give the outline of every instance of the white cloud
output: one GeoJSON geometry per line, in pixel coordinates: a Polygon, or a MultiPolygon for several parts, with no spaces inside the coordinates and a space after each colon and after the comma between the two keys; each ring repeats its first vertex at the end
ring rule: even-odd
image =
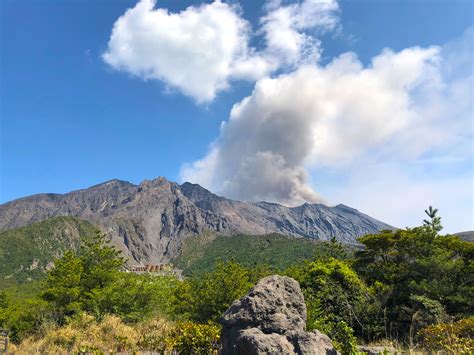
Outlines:
{"type": "Polygon", "coordinates": [[[255,53],[248,46],[250,31],[250,24],[240,16],[239,8],[217,1],[196,7],[190,7],[179,13],[171,13],[165,9],[155,8],[155,0],[142,0],[133,8],[128,10],[114,24],[107,51],[103,55],[104,61],[115,69],[127,72],[144,79],[157,79],[193,98],[200,102],[212,101],[218,91],[225,90],[229,85],[229,79],[233,77],[254,80],[266,74],[269,69],[266,61],[255,53]]]}
{"type": "MultiPolygon", "coordinates": [[[[473,152],[465,149],[472,143],[472,100],[467,99],[472,93],[472,74],[463,69],[455,78],[445,69],[454,65],[449,71],[459,73],[457,66],[447,55],[446,48],[434,47],[425,48],[413,47],[396,53],[387,49],[373,59],[369,66],[364,67],[353,53],[343,54],[324,67],[316,65],[303,65],[293,72],[272,79],[266,78],[258,81],[252,94],[233,107],[229,120],[222,126],[220,135],[205,158],[192,164],[184,166],[181,172],[181,179],[199,183],[218,193],[237,199],[274,201],[289,205],[319,201],[318,196],[309,183],[308,169],[317,174],[318,168],[347,169],[356,164],[363,164],[365,157],[377,162],[397,161],[412,161],[429,154],[436,156],[456,152],[464,158],[473,152]]],[[[467,34],[461,42],[470,41],[467,34]]],[[[465,54],[460,52],[456,58],[465,54]]]]}
{"type": "Polygon", "coordinates": [[[155,8],[155,0],[140,0],[135,7],[129,9],[115,22],[107,49],[103,56],[104,61],[113,68],[126,72],[146,80],[152,79],[162,81],[170,88],[176,89],[200,103],[212,101],[219,92],[228,88],[232,80],[258,80],[284,65],[297,62],[306,57],[316,58],[320,51],[319,42],[314,36],[304,32],[313,29],[326,30],[335,27],[337,4],[334,0],[306,0],[301,3],[275,8],[270,6],[268,12],[261,22],[263,27],[257,32],[265,34],[267,48],[259,51],[249,46],[250,37],[257,35],[252,32],[250,24],[242,17],[239,7],[216,1],[198,6],[192,6],[178,13],[170,13],[167,9],[155,8]]]}
{"type": "Polygon", "coordinates": [[[319,40],[316,35],[322,33],[333,30],[339,25],[339,8],[336,0],[305,0],[300,2],[293,3],[283,6],[280,0],[275,0],[267,3],[268,13],[260,20],[265,38],[267,47],[265,51],[268,56],[276,58],[282,64],[297,64],[303,61],[316,62],[319,58],[321,49],[319,40]]]}

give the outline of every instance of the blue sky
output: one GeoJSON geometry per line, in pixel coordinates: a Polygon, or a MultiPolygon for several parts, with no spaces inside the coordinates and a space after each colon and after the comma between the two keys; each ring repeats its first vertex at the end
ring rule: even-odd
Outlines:
{"type": "MultiPolygon", "coordinates": [[[[269,68],[223,77],[225,89],[215,89],[214,82],[209,83],[210,91],[201,94],[200,77],[184,78],[183,85],[175,85],[165,77],[136,74],[147,64],[130,61],[113,50],[111,36],[114,24],[136,1],[109,0],[93,1],[20,1],[6,0],[1,2],[1,174],[0,203],[36,193],[49,192],[62,193],[116,178],[136,183],[160,176],[176,181],[191,179],[218,193],[234,198],[272,200],[288,204],[323,201],[330,204],[344,203],[399,227],[414,225],[423,217],[423,208],[432,203],[439,208],[448,232],[474,229],[472,137],[472,43],[467,45],[471,53],[458,75],[445,79],[444,62],[454,63],[467,38],[472,40],[473,9],[472,1],[329,1],[333,10],[314,9],[321,22],[314,25],[313,18],[302,19],[295,2],[234,1],[219,9],[236,21],[246,21],[251,27],[247,34],[249,52],[245,54],[245,60],[258,54],[269,68]],[[278,146],[289,142],[272,138],[273,130],[286,128],[270,122],[261,135],[253,134],[251,111],[263,115],[265,106],[260,99],[273,102],[265,88],[259,97],[254,88],[266,79],[288,75],[289,86],[298,88],[306,74],[314,79],[317,97],[319,74],[330,82],[333,72],[326,67],[345,52],[352,52],[357,58],[347,59],[343,65],[371,68],[371,60],[389,47],[394,55],[383,56],[383,63],[400,63],[395,54],[412,47],[423,48],[408,53],[410,63],[416,59],[426,74],[407,77],[403,91],[390,91],[409,101],[403,115],[408,120],[420,113],[434,110],[427,97],[449,102],[432,121],[406,125],[373,140],[373,144],[340,145],[311,143],[303,159],[292,160],[295,150],[289,151],[278,146]],[[317,53],[315,57],[306,58],[299,52],[291,59],[288,48],[270,46],[269,31],[262,23],[272,24],[278,9],[286,6],[297,20],[293,34],[304,34],[317,53]],[[446,114],[454,101],[444,90],[459,86],[470,102],[465,109],[447,122],[446,114]],[[416,138],[404,133],[424,127],[442,127],[426,134],[443,143],[423,148],[411,145],[416,138]],[[266,163],[298,181],[266,181],[262,176],[275,176],[275,171],[259,171],[266,163]],[[250,103],[223,130],[220,123],[229,121],[230,109],[246,97],[251,97],[250,103]],[[436,80],[435,69],[443,76],[443,92],[425,94],[436,80]],[[244,157],[234,148],[237,143],[257,147],[244,157]],[[235,164],[250,167],[255,160],[260,169],[235,171],[235,164]],[[302,71],[308,63],[317,65],[317,70],[302,71]],[[456,80],[466,78],[468,91],[456,80]],[[245,140],[248,135],[258,139],[258,143],[245,140]],[[246,175],[244,180],[231,180],[241,174],[246,175]],[[107,62],[103,56],[107,51],[112,59],[107,62]],[[265,186],[257,185],[254,180],[262,180],[265,186]],[[262,144],[262,137],[267,137],[269,142],[262,144]],[[428,82],[418,88],[420,80],[428,82]]],[[[156,6],[177,14],[200,1],[157,1],[156,6]]],[[[151,45],[156,51],[142,53],[159,58],[171,37],[151,45]]],[[[313,125],[318,116],[309,123],[295,114],[295,125],[301,124],[302,130],[295,130],[295,141],[301,140],[297,133],[313,125]]],[[[330,132],[331,141],[347,140],[330,126],[318,126],[319,132],[330,132]]],[[[177,67],[178,72],[192,75],[197,58],[189,57],[189,67],[177,67]]],[[[359,127],[360,115],[340,125],[359,127]]],[[[375,82],[386,71],[381,68],[369,73],[375,82]]],[[[370,125],[366,133],[371,137],[371,128],[379,131],[382,127],[370,125]]],[[[381,111],[380,118],[400,112],[381,111]]],[[[365,71],[354,69],[358,73],[347,77],[365,76],[365,71]]],[[[274,100],[282,102],[288,97],[286,92],[274,100]]],[[[204,14],[203,7],[195,7],[198,17],[204,14]]],[[[348,99],[337,97],[333,101],[346,103],[348,99]]],[[[329,95],[336,91],[325,82],[329,95]]],[[[290,105],[281,109],[286,112],[296,109],[290,105]]],[[[373,102],[360,110],[371,110],[373,102]]],[[[167,69],[173,66],[172,61],[164,64],[167,69]]],[[[285,125],[293,119],[290,111],[285,125]]],[[[122,33],[115,38],[120,45],[122,33]]],[[[134,31],[132,25],[123,29],[134,31]]]]}

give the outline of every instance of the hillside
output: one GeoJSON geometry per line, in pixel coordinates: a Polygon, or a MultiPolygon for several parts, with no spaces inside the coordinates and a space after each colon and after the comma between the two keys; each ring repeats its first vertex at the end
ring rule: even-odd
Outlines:
{"type": "Polygon", "coordinates": [[[264,265],[282,270],[292,265],[302,261],[314,258],[315,254],[322,249],[323,243],[309,239],[303,238],[296,238],[275,234],[253,236],[240,234],[231,236],[213,236],[209,234],[204,234],[197,237],[187,239],[183,245],[182,254],[176,258],[173,262],[177,267],[181,268],[186,276],[198,275],[212,270],[216,262],[220,260],[225,261],[232,259],[241,264],[248,267],[253,267],[257,265],[264,265]]]}
{"type": "Polygon", "coordinates": [[[67,249],[78,249],[80,238],[94,235],[97,229],[88,222],[83,221],[73,217],[57,217],[48,220],[22,227],[6,231],[0,233],[0,290],[9,286],[39,279],[51,265],[51,261],[60,256],[67,249]]]}
{"type": "Polygon", "coordinates": [[[474,231],[464,231],[466,232],[462,232],[454,234],[463,240],[470,242],[474,242],[474,231]]]}
{"type": "Polygon", "coordinates": [[[0,205],[0,231],[23,226],[57,216],[72,216],[89,221],[108,234],[114,243],[128,258],[137,262],[166,262],[173,259],[179,254],[183,241],[188,237],[198,235],[208,231],[222,235],[244,234],[255,235],[274,233],[317,240],[327,240],[334,236],[341,242],[352,244],[356,243],[358,237],[392,227],[343,204],[331,207],[320,204],[305,204],[292,208],[273,203],[261,202],[255,203],[236,201],[217,196],[199,185],[187,183],[180,185],[162,177],[136,185],[124,181],[114,180],[85,189],[63,194],[40,194],[16,200],[0,205]]]}

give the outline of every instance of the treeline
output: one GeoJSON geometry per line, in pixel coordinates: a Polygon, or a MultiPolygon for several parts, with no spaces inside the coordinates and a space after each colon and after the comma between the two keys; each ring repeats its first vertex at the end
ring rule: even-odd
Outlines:
{"type": "Polygon", "coordinates": [[[383,232],[359,238],[363,248],[354,252],[334,239],[321,245],[314,257],[281,270],[263,265],[248,267],[231,260],[217,262],[213,270],[179,281],[173,274],[157,276],[136,274],[124,272],[125,260],[101,235],[85,238],[78,252],[67,251],[55,264],[40,285],[36,293],[26,298],[15,296],[14,289],[0,293],[0,327],[10,329],[12,341],[20,347],[33,348],[40,351],[147,350],[203,353],[216,352],[219,346],[219,318],[235,299],[242,297],[262,277],[276,273],[292,276],[300,283],[308,309],[307,329],[317,329],[329,335],[342,353],[349,354],[356,352],[355,343],[390,342],[396,346],[471,353],[474,349],[474,244],[460,240],[459,237],[439,234],[442,228],[436,210],[428,209],[428,218],[420,227],[383,232]]]}

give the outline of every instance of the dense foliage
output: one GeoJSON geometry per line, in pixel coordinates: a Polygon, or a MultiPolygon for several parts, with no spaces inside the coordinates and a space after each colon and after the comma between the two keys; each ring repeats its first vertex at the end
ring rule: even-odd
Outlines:
{"type": "Polygon", "coordinates": [[[427,209],[428,218],[421,227],[383,232],[359,238],[363,248],[354,252],[333,239],[329,242],[301,244],[276,236],[258,236],[254,246],[247,245],[247,237],[194,239],[201,247],[185,253],[182,261],[194,266],[190,277],[180,280],[173,274],[158,275],[125,273],[123,258],[101,235],[83,237],[80,247],[66,252],[55,263],[35,292],[15,287],[0,293],[0,327],[10,328],[12,341],[22,349],[34,348],[41,352],[56,351],[123,351],[149,350],[188,353],[216,353],[219,345],[219,318],[235,299],[242,297],[262,277],[275,273],[287,274],[299,282],[305,297],[308,313],[307,328],[320,330],[329,335],[343,355],[355,353],[355,342],[392,341],[401,346],[470,353],[474,351],[473,337],[474,295],[474,244],[449,235],[441,235],[441,222],[434,209],[427,209]],[[273,258],[265,256],[277,248],[278,241],[282,250],[273,258]],[[199,267],[197,262],[207,251],[209,255],[199,267]],[[301,252],[300,258],[293,263],[289,258],[301,252]],[[301,245],[309,247],[303,254],[301,245]]]}
{"type": "Polygon", "coordinates": [[[317,329],[326,333],[334,340],[339,343],[341,347],[347,351],[353,350],[355,343],[352,329],[359,326],[359,317],[368,302],[368,290],[362,281],[346,262],[330,257],[330,258],[308,262],[288,270],[288,275],[296,279],[300,284],[304,295],[308,313],[307,324],[308,329],[317,329]]]}
{"type": "Polygon", "coordinates": [[[199,322],[204,323],[210,321],[217,322],[221,316],[234,300],[238,299],[245,295],[256,282],[261,278],[270,274],[269,270],[264,268],[249,269],[231,260],[228,262],[218,262],[213,271],[204,274],[200,277],[185,280],[177,287],[174,298],[175,306],[175,314],[199,322]]]}
{"type": "Polygon", "coordinates": [[[307,239],[290,237],[277,234],[260,235],[256,236],[238,234],[231,236],[213,236],[208,234],[204,234],[197,237],[192,237],[187,239],[183,248],[183,251],[179,257],[173,261],[177,266],[183,269],[186,276],[196,276],[213,270],[215,264],[220,261],[233,260],[246,267],[254,267],[260,265],[265,265],[277,270],[283,270],[290,266],[305,260],[309,260],[319,251],[324,248],[324,243],[314,241],[307,239]]]}
{"type": "Polygon", "coordinates": [[[426,224],[422,227],[393,231],[385,231],[376,235],[368,235],[359,239],[365,248],[355,254],[354,268],[369,286],[377,287],[381,291],[379,297],[382,301],[379,323],[384,319],[383,330],[377,337],[408,338],[412,341],[417,330],[430,324],[471,316],[474,314],[474,244],[460,240],[457,236],[438,235],[439,225],[426,224]]]}
{"type": "Polygon", "coordinates": [[[42,222],[35,223],[31,225],[2,232],[0,232],[0,262],[0,291],[11,286],[42,278],[51,261],[61,256],[67,249],[78,250],[80,243],[80,237],[89,237],[95,235],[97,229],[89,223],[72,217],[55,217],[42,222]]]}
{"type": "Polygon", "coordinates": [[[423,347],[428,350],[435,351],[446,351],[452,353],[472,353],[474,346],[474,319],[463,319],[453,323],[442,323],[431,325],[423,329],[418,333],[421,338],[423,347]]]}

